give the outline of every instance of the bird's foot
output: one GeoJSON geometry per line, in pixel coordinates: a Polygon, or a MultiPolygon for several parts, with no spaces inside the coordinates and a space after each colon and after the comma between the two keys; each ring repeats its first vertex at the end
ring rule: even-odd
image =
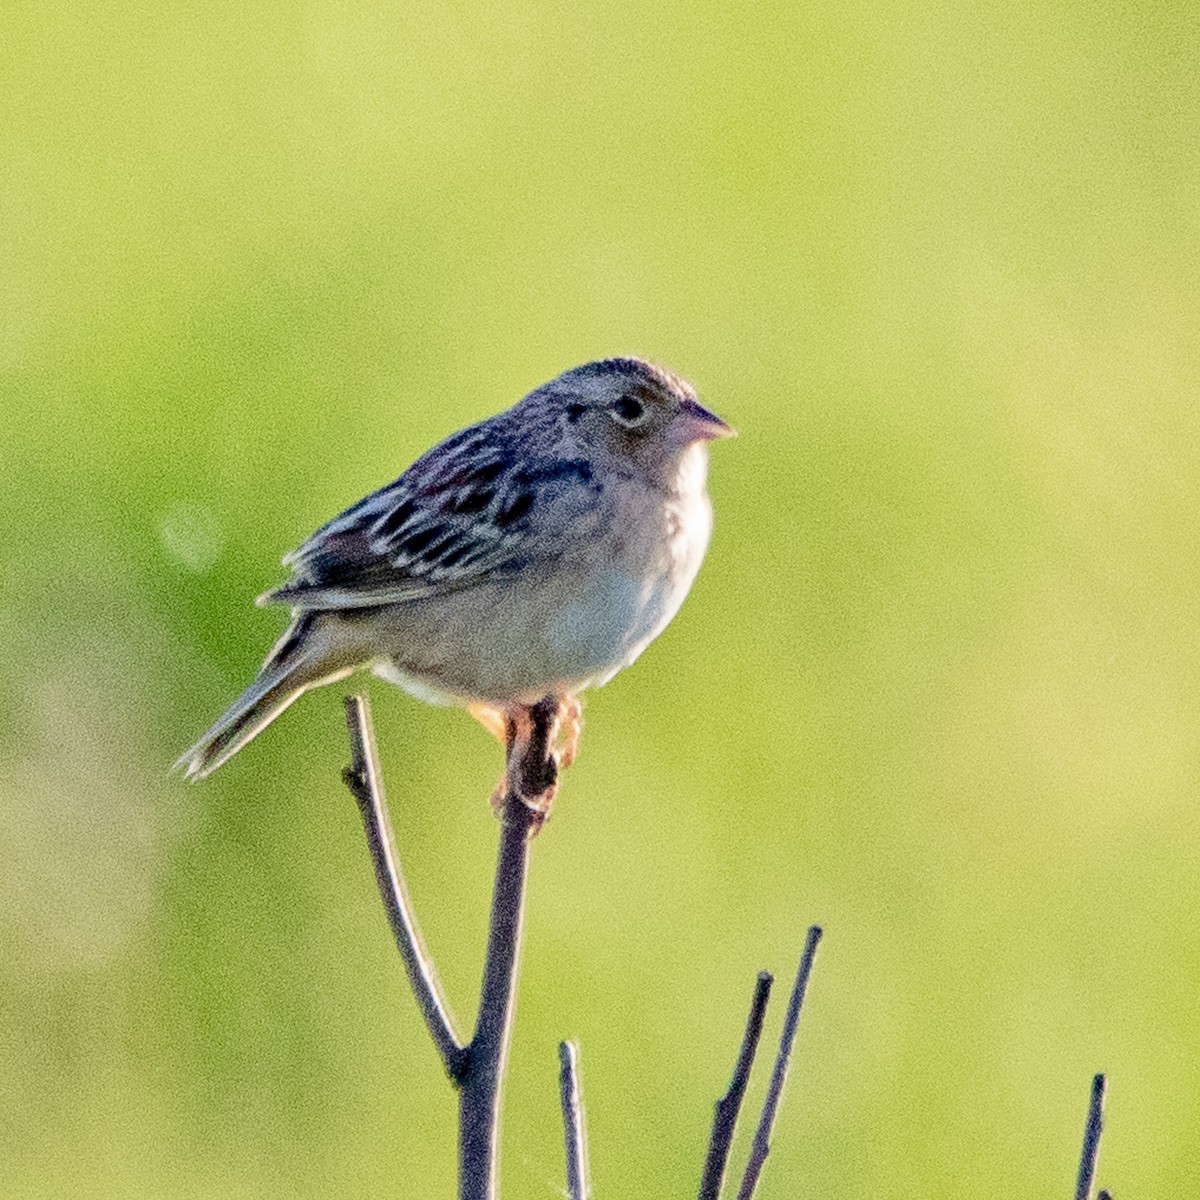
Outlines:
{"type": "Polygon", "coordinates": [[[581,704],[576,696],[550,696],[531,706],[513,704],[502,710],[490,705],[470,705],[469,712],[496,736],[502,728],[507,748],[507,765],[491,796],[491,806],[502,819],[511,796],[534,815],[530,834],[536,833],[548,818],[557,790],[560,773],[572,764],[576,756],[581,728],[581,704]]]}
{"type": "Polygon", "coordinates": [[[559,738],[560,702],[557,697],[548,697],[534,705],[510,705],[504,712],[507,753],[506,770],[490,798],[493,808],[502,819],[514,800],[522,805],[530,822],[530,836],[536,833],[548,817],[557,791],[561,755],[556,747],[559,738]]]}

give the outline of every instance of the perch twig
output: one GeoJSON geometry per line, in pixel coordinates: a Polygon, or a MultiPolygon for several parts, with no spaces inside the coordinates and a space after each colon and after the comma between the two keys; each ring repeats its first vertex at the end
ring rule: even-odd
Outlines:
{"type": "Polygon", "coordinates": [[[455,1035],[429,956],[421,940],[394,850],[368,705],[363,697],[346,698],[353,762],[343,775],[360,808],[384,906],[421,1011],[450,1078],[459,1091],[459,1200],[493,1200],[496,1195],[500,1091],[513,1014],[530,836],[542,823],[557,780],[557,764],[552,749],[559,703],[550,697],[527,709],[528,723],[509,722],[505,788],[500,800],[501,832],[479,1009],[473,1039],[464,1047],[455,1035]]]}

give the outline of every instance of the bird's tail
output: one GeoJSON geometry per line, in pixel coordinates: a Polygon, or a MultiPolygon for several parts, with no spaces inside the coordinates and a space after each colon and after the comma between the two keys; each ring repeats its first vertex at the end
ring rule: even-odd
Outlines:
{"type": "Polygon", "coordinates": [[[200,739],[177,760],[175,766],[183,770],[190,781],[206,778],[256,736],[308,689],[349,675],[355,666],[331,663],[327,647],[319,644],[323,639],[313,636],[314,614],[302,614],[296,619],[276,645],[251,684],[200,739]]]}

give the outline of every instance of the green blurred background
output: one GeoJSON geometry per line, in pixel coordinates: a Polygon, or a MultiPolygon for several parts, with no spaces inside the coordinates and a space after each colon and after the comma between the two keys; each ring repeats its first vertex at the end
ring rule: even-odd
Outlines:
{"type": "MultiPolygon", "coordinates": [[[[811,919],[827,927],[762,1198],[1071,1194],[1091,1073],[1111,1073],[1100,1179],[1120,1197],[1200,1194],[1200,1014],[1198,516],[1200,341],[1200,18],[1193,4],[635,4],[27,3],[5,5],[0,55],[0,1130],[4,1196],[451,1196],[455,1105],[407,990],[378,905],[354,807],[337,776],[348,755],[337,688],[312,695],[206,785],[187,788],[166,767],[245,683],[281,625],[250,600],[281,578],[277,557],[449,431],[496,411],[563,367],[608,353],[642,353],[684,372],[742,435],[712,454],[717,533],[691,600],[638,666],[589,699],[583,753],[535,850],[502,1160],[506,1197],[561,1195],[555,1042],[580,1039],[597,1197],[694,1195],[714,1099],[726,1083],[757,968],[790,977],[811,919]]],[[[371,684],[398,836],[429,941],[460,1017],[472,1017],[497,830],[485,799],[501,766],[498,748],[467,718],[371,684]]]]}

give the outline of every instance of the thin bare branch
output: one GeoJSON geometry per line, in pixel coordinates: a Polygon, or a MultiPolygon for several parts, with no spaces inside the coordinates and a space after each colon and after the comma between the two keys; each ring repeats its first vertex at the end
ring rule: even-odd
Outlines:
{"type": "Polygon", "coordinates": [[[528,709],[529,729],[520,729],[510,720],[505,794],[501,814],[501,834],[479,1011],[474,1035],[467,1049],[467,1063],[460,1077],[460,1200],[492,1200],[496,1193],[500,1093],[513,1015],[530,838],[544,820],[557,780],[557,765],[552,750],[559,702],[549,697],[528,709]]]}
{"type": "Polygon", "coordinates": [[[1090,1200],[1095,1173],[1103,1124],[1103,1112],[1106,1089],[1106,1079],[1103,1073],[1093,1077],[1090,1099],[1075,1193],[1076,1200],[1090,1200]]]}
{"type": "Polygon", "coordinates": [[[698,1195],[699,1200],[719,1200],[732,1143],[741,1106],[748,1083],[762,1029],[773,980],[771,974],[764,971],[757,978],[743,1038],[728,1089],[716,1103],[713,1126],[698,1195]]]}
{"type": "Polygon", "coordinates": [[[590,1188],[585,1124],[578,1064],[578,1047],[574,1042],[564,1041],[559,1044],[560,1072],[560,1089],[564,1136],[567,1184],[569,1200],[589,1200],[590,1188]]]}
{"type": "Polygon", "coordinates": [[[417,1002],[448,1075],[455,1081],[464,1069],[467,1051],[454,1032],[452,1021],[432,962],[419,931],[397,855],[386,803],[368,699],[360,694],[344,698],[353,760],[343,774],[344,780],[358,803],[383,905],[417,1002]]]}
{"type": "Polygon", "coordinates": [[[786,1081],[792,1048],[807,987],[818,945],[822,935],[821,927],[814,925],[808,931],[806,945],[800,962],[785,1019],[772,1077],[758,1126],[752,1144],[749,1159],[738,1194],[738,1200],[751,1200],[770,1149],[770,1141],[778,1108],[786,1081]]]}

